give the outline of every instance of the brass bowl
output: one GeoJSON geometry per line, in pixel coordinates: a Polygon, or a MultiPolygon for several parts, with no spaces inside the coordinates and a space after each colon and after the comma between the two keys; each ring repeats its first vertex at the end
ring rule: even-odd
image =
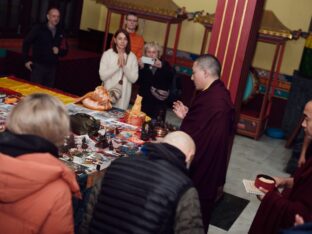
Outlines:
{"type": "Polygon", "coordinates": [[[167,135],[168,133],[168,131],[164,128],[160,127],[156,127],[154,128],[155,136],[158,137],[163,137],[167,135]]]}

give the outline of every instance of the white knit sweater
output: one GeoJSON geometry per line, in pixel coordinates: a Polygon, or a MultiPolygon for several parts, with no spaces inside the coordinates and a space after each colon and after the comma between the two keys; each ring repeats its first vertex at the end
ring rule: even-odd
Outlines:
{"type": "MultiPolygon", "coordinates": [[[[106,89],[109,89],[113,87],[118,83],[121,78],[123,72],[124,72],[122,90],[122,95],[120,99],[113,106],[119,108],[126,110],[128,107],[130,100],[131,93],[132,89],[132,83],[136,82],[138,78],[138,65],[136,56],[131,52],[128,56],[127,60],[127,64],[121,69],[117,64],[118,58],[118,54],[113,51],[113,49],[109,49],[103,53],[100,63],[99,74],[102,81],[106,89]]],[[[125,53],[125,59],[127,57],[125,53]]]]}

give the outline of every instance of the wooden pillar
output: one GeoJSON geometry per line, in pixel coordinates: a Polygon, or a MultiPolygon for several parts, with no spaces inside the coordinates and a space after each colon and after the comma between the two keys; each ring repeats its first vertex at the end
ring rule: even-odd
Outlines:
{"type": "Polygon", "coordinates": [[[207,46],[208,32],[209,32],[207,28],[205,26],[205,29],[203,39],[201,50],[201,54],[204,54],[205,52],[206,44],[207,46]]]}
{"type": "Polygon", "coordinates": [[[168,41],[170,30],[171,23],[169,22],[167,22],[166,27],[166,31],[164,40],[163,49],[163,56],[166,57],[166,53],[168,42],[168,41]]]}
{"type": "Polygon", "coordinates": [[[111,17],[111,13],[110,9],[107,9],[107,14],[105,28],[105,32],[103,46],[103,51],[107,50],[106,49],[107,42],[109,30],[110,23],[111,17]]]}
{"type": "Polygon", "coordinates": [[[177,26],[175,40],[173,50],[173,52],[172,65],[176,64],[176,56],[179,42],[180,34],[181,30],[182,22],[178,23],[177,26]]]}
{"type": "Polygon", "coordinates": [[[214,54],[220,61],[223,68],[221,78],[224,82],[226,86],[230,91],[232,100],[235,105],[238,117],[246,81],[256,45],[256,39],[258,30],[260,26],[261,19],[263,8],[264,0],[218,0],[217,9],[216,9],[214,26],[213,26],[209,48],[209,53],[214,54]]]}
{"type": "MultiPolygon", "coordinates": [[[[221,78],[231,93],[231,97],[236,109],[236,122],[238,121],[242,100],[244,90],[249,70],[256,46],[257,34],[260,26],[263,9],[264,0],[218,0],[215,16],[215,21],[212,30],[208,52],[215,55],[218,58],[222,65],[222,71],[221,78]]],[[[234,136],[230,138],[228,157],[228,163],[230,158],[234,137],[234,136]]]]}
{"type": "Polygon", "coordinates": [[[119,24],[119,28],[124,28],[124,25],[125,17],[122,13],[121,15],[119,24]]]}
{"type": "Polygon", "coordinates": [[[272,105],[272,101],[274,94],[276,86],[277,88],[278,82],[278,78],[280,71],[281,66],[284,52],[285,48],[285,42],[283,42],[276,45],[276,49],[273,60],[269,77],[269,82],[271,82],[271,84],[267,87],[271,87],[266,89],[268,89],[268,95],[269,101],[266,115],[269,116],[272,105]]]}

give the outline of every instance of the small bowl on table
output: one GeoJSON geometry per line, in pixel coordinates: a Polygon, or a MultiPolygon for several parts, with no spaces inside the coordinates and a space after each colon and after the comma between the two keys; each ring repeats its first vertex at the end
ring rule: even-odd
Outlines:
{"type": "Polygon", "coordinates": [[[168,132],[165,128],[158,126],[154,128],[154,132],[155,136],[161,138],[165,137],[168,133],[168,132]]]}
{"type": "Polygon", "coordinates": [[[255,187],[260,188],[260,187],[266,190],[271,191],[275,189],[275,186],[276,182],[274,178],[270,176],[262,174],[258,174],[260,175],[257,175],[255,182],[255,187]]]}

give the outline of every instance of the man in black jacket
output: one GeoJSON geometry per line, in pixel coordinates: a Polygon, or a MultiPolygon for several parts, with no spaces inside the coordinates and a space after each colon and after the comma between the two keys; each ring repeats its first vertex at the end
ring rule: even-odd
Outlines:
{"type": "Polygon", "coordinates": [[[47,15],[47,23],[45,23],[34,26],[24,40],[23,45],[23,55],[25,63],[26,68],[31,71],[31,81],[49,87],[53,87],[55,82],[55,78],[56,68],[58,61],[58,56],[65,56],[67,52],[67,48],[62,31],[60,29],[58,26],[60,19],[60,11],[56,8],[49,8],[47,15]],[[31,47],[32,49],[32,58],[30,58],[29,53],[31,47]]]}
{"type": "Polygon", "coordinates": [[[142,154],[135,157],[131,157],[116,159],[108,169],[101,183],[97,188],[96,186],[91,194],[84,220],[80,229],[80,233],[104,233],[109,234],[124,233],[149,234],[156,233],[195,234],[204,233],[201,217],[198,195],[188,175],[187,168],[191,161],[195,152],[195,145],[190,136],[183,132],[177,131],[167,135],[162,143],[149,143],[143,146],[142,154]]]}

